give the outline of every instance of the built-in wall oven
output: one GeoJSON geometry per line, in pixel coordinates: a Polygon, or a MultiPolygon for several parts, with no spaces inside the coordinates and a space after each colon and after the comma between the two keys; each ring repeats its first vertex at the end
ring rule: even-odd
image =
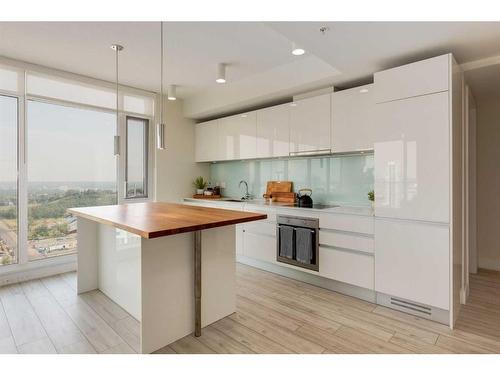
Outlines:
{"type": "Polygon", "coordinates": [[[312,270],[319,271],[319,220],[315,218],[298,217],[285,215],[277,215],[277,261],[312,270]]]}

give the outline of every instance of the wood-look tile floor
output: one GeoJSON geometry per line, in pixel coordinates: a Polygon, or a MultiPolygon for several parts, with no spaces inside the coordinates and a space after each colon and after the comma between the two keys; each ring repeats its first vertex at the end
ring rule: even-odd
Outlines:
{"type": "MultiPolygon", "coordinates": [[[[445,326],[327,290],[250,267],[237,264],[237,312],[203,329],[202,336],[197,338],[189,335],[162,349],[157,353],[500,353],[500,273],[482,270],[476,275],[471,275],[469,304],[463,306],[455,331],[445,326]]],[[[139,323],[98,290],[76,296],[76,273],[69,273],[0,288],[0,353],[135,353],[139,346],[139,323]]]]}

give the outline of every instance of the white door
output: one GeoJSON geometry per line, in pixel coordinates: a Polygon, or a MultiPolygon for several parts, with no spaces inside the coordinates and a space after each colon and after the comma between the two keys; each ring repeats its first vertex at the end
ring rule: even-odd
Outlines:
{"type": "Polygon", "coordinates": [[[373,84],[363,86],[336,92],[332,94],[332,151],[337,152],[347,152],[373,149],[376,129],[375,122],[373,118],[374,102],[374,95],[373,84]]]}
{"type": "Polygon", "coordinates": [[[299,153],[316,152],[321,151],[330,152],[331,148],[331,94],[327,94],[296,101],[290,104],[290,153],[294,154],[299,153]]]}
{"type": "Polygon", "coordinates": [[[375,105],[375,120],[377,124],[377,140],[374,145],[375,177],[375,215],[379,217],[387,217],[449,223],[449,209],[450,150],[449,97],[448,92],[434,94],[379,104],[375,105]]]}
{"type": "Polygon", "coordinates": [[[220,119],[219,122],[219,130],[218,147],[221,154],[220,160],[234,160],[255,158],[257,152],[256,129],[256,112],[250,112],[220,119]]]}
{"type": "Polygon", "coordinates": [[[449,226],[445,224],[431,224],[399,220],[381,219],[375,218],[375,291],[437,307],[449,311],[450,293],[450,275],[449,226]]]}
{"type": "Polygon", "coordinates": [[[261,158],[287,156],[289,155],[289,145],[290,137],[289,118],[290,104],[286,104],[272,107],[257,111],[257,157],[261,158]]]}

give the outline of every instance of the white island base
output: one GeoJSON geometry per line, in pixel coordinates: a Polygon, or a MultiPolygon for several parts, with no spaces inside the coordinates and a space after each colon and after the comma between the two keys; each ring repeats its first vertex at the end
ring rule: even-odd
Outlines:
{"type": "MultiPolygon", "coordinates": [[[[78,294],[99,289],[140,322],[140,353],[151,353],[195,331],[195,273],[194,264],[195,232],[177,234],[151,239],[147,239],[114,227],[78,216],[78,294]]],[[[236,311],[235,250],[235,225],[230,225],[201,231],[201,267],[201,326],[204,327],[236,311]]]]}

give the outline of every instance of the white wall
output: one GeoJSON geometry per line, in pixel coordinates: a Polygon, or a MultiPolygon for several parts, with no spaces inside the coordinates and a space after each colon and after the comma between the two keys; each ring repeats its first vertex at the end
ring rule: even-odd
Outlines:
{"type": "Polygon", "coordinates": [[[485,97],[476,96],[477,116],[477,230],[478,262],[480,268],[500,270],[500,145],[500,95],[489,95],[485,97]]]}
{"type": "Polygon", "coordinates": [[[166,150],[156,150],[156,201],[178,201],[185,197],[191,196],[194,192],[192,185],[192,181],[198,176],[209,177],[209,165],[205,163],[200,164],[195,162],[195,136],[194,132],[195,128],[195,121],[183,117],[183,102],[180,100],[172,101],[164,100],[164,117],[166,125],[166,150]]]}

